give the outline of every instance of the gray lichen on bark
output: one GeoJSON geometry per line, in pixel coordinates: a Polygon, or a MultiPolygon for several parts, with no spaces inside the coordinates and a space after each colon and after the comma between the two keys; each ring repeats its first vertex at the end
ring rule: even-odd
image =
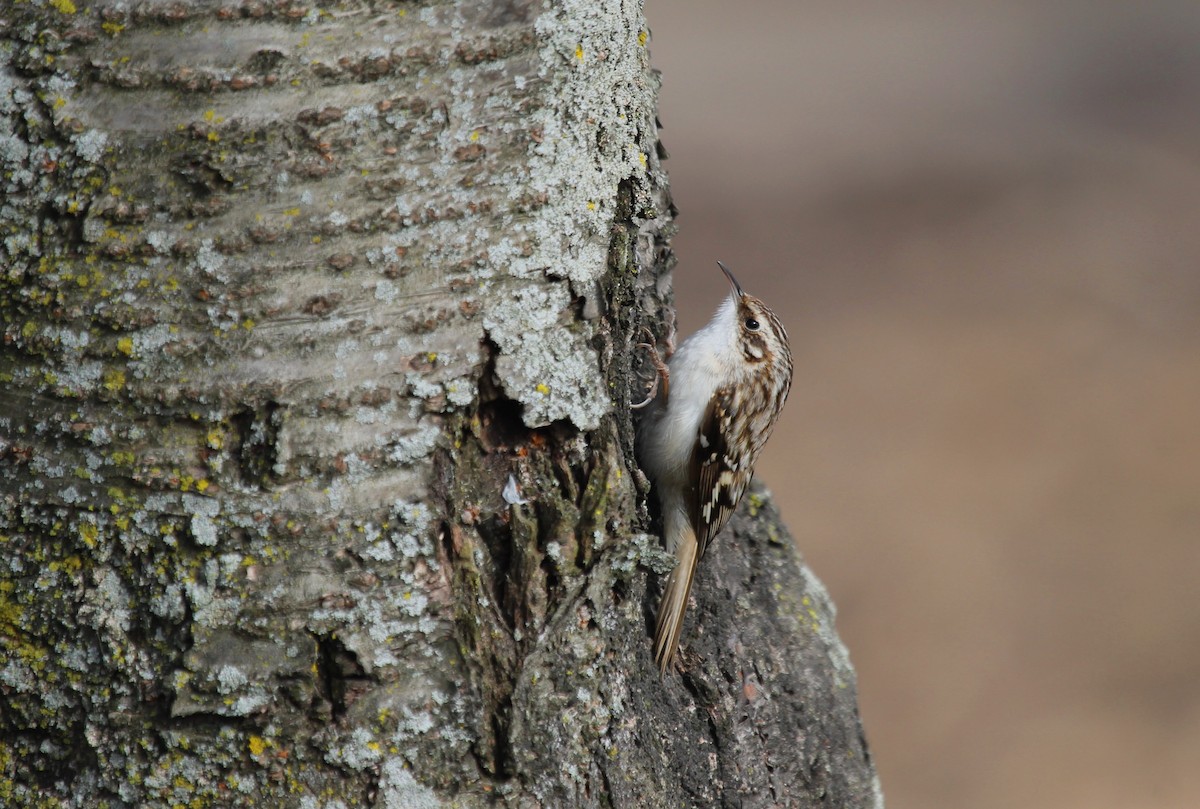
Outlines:
{"type": "Polygon", "coordinates": [[[808,804],[870,805],[877,794],[854,712],[853,672],[841,664],[827,603],[814,584],[803,585],[790,545],[762,540],[763,523],[743,523],[696,593],[702,606],[686,675],[659,682],[645,640],[647,569],[661,561],[637,477],[628,400],[640,394],[634,350],[644,323],[662,331],[672,222],[654,115],[657,78],[648,65],[645,25],[638,2],[342,3],[324,9],[291,2],[47,2],[13,5],[0,15],[0,249],[4,340],[0,352],[0,643],[0,798],[10,805],[148,806],[267,805],[305,806],[808,804]],[[747,610],[762,620],[741,621],[750,668],[736,667],[728,621],[747,610]],[[745,769],[747,750],[761,750],[765,769],[745,769]]]}

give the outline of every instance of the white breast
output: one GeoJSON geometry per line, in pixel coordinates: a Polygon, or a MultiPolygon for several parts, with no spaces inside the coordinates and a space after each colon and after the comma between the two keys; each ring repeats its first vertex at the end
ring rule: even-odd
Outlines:
{"type": "Polygon", "coordinates": [[[721,382],[731,378],[731,371],[738,359],[730,335],[737,335],[734,325],[735,307],[732,299],[727,299],[708,324],[685,340],[668,362],[670,381],[666,407],[658,407],[650,423],[644,426],[642,462],[658,487],[682,487],[687,485],[688,466],[698,434],[701,420],[716,389],[721,382]]]}

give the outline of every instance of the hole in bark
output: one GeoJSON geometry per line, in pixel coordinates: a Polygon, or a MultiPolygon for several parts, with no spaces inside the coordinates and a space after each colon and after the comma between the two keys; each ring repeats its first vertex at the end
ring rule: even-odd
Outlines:
{"type": "Polygon", "coordinates": [[[627,585],[626,581],[621,578],[616,578],[613,582],[611,592],[612,602],[614,606],[618,606],[625,601],[628,596],[627,585]]]}
{"type": "MultiPolygon", "coordinates": [[[[478,533],[488,550],[491,562],[490,578],[494,584],[496,601],[500,605],[508,604],[508,582],[512,559],[512,533],[505,515],[494,515],[478,524],[478,533]]],[[[512,617],[509,610],[500,610],[511,627],[512,617]]]]}
{"type": "Polygon", "coordinates": [[[369,687],[369,681],[355,653],[350,650],[338,639],[328,636],[316,636],[317,646],[317,670],[316,675],[318,691],[331,707],[331,718],[336,720],[345,715],[347,708],[369,687]]]}
{"type": "Polygon", "coordinates": [[[486,339],[482,342],[487,356],[479,384],[479,398],[480,442],[485,452],[507,451],[529,445],[535,432],[525,426],[522,417],[522,405],[506,395],[496,374],[495,365],[500,349],[492,340],[486,339]]]}
{"type": "Polygon", "coordinates": [[[560,577],[557,565],[549,556],[544,556],[539,566],[545,575],[545,588],[547,596],[552,603],[557,603],[561,595],[562,590],[560,577]]]}
{"type": "Polygon", "coordinates": [[[277,477],[276,468],[280,427],[282,420],[281,407],[277,402],[269,401],[256,410],[244,409],[233,416],[231,421],[238,438],[235,454],[240,474],[244,483],[262,488],[277,477]]]}
{"type": "Polygon", "coordinates": [[[511,695],[503,704],[498,705],[492,716],[492,730],[495,740],[494,758],[495,766],[495,771],[494,775],[498,778],[509,778],[512,773],[511,761],[512,753],[509,731],[511,708],[511,695]]]}
{"type": "Polygon", "coordinates": [[[518,403],[508,398],[499,398],[481,404],[479,410],[481,428],[480,439],[485,451],[506,450],[526,445],[530,440],[531,432],[522,421],[522,406],[518,403]]]}
{"type": "Polygon", "coordinates": [[[453,564],[458,558],[460,547],[456,544],[455,534],[456,528],[448,521],[443,521],[438,533],[444,558],[440,561],[447,565],[453,564]]]}

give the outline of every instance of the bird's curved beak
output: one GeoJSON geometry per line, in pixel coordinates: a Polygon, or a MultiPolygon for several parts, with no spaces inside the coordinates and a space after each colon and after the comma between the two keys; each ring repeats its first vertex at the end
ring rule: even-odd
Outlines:
{"type": "Polygon", "coordinates": [[[724,263],[719,260],[717,262],[719,267],[725,275],[730,284],[732,289],[738,297],[744,297],[744,293],[741,288],[739,283],[724,263]]]}

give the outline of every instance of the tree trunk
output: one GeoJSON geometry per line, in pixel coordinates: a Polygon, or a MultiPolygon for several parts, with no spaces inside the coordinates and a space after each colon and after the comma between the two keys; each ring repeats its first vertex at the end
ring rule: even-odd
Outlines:
{"type": "Polygon", "coordinates": [[[657,675],[647,637],[662,560],[634,458],[630,401],[643,395],[642,325],[664,333],[669,291],[671,211],[653,111],[658,80],[649,65],[639,2],[343,3],[328,9],[282,0],[95,2],[47,0],[8,5],[0,15],[0,251],[4,340],[0,353],[0,643],[0,795],[6,805],[119,806],[881,806],[856,713],[854,675],[832,627],[832,609],[760,492],[751,497],[702,565],[679,674],[657,675]]]}

